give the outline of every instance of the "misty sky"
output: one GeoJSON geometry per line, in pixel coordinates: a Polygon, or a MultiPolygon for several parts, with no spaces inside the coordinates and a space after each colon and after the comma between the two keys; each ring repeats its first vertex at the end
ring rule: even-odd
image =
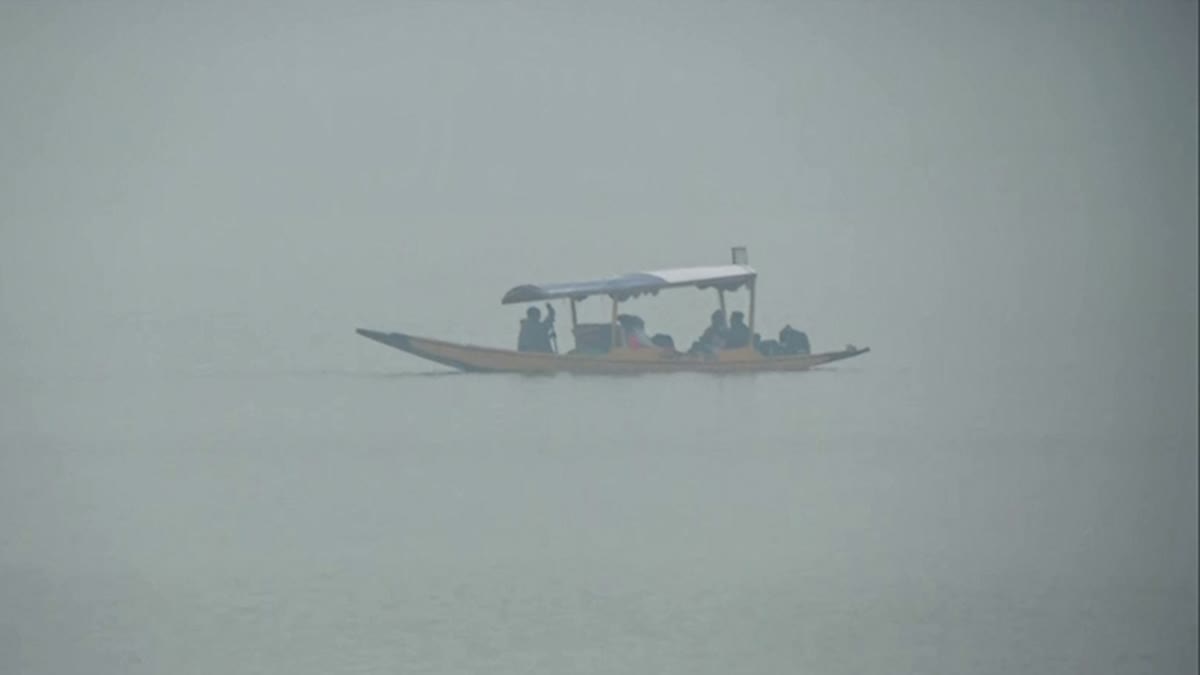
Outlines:
{"type": "MultiPolygon", "coordinates": [[[[811,332],[817,348],[870,343],[878,360],[929,363],[950,353],[1097,364],[1135,351],[1194,391],[1197,284],[1197,3],[1161,2],[861,2],[592,4],[455,2],[270,4],[5,2],[0,10],[0,362],[13,369],[173,366],[384,368],[408,361],[352,336],[357,324],[497,344],[510,343],[519,309],[498,304],[509,286],[662,267],[725,262],[730,244],[745,244],[763,276],[759,326],[770,333],[789,320],[811,332]]],[[[654,330],[700,331],[713,299],[690,292],[637,307],[654,330]]]]}

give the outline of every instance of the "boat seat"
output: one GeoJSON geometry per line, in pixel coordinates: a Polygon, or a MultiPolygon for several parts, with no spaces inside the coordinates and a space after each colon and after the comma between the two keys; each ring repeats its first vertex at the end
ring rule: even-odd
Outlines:
{"type": "MultiPolygon", "coordinates": [[[[574,331],[576,352],[589,353],[608,353],[612,347],[613,331],[613,324],[605,323],[586,324],[582,323],[576,325],[574,331]]],[[[619,325],[616,330],[619,343],[623,344],[624,340],[623,331],[619,325]]]]}

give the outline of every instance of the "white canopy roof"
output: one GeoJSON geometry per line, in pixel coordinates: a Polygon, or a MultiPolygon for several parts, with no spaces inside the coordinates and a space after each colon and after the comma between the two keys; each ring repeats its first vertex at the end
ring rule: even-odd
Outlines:
{"type": "Polygon", "coordinates": [[[692,286],[700,288],[715,287],[733,291],[756,278],[755,269],[745,265],[722,265],[715,266],[679,268],[627,274],[591,281],[520,285],[509,290],[502,299],[502,304],[539,301],[565,297],[580,300],[591,295],[605,294],[620,300],[669,287],[692,286]]]}

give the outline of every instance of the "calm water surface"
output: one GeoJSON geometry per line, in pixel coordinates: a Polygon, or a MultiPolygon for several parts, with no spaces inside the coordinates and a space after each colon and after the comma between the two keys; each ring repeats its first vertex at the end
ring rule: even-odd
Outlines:
{"type": "Polygon", "coordinates": [[[908,369],[874,353],[836,368],[782,376],[515,377],[391,372],[262,372],[74,377],[22,375],[5,389],[0,486],[0,670],[9,673],[649,672],[1184,673],[1196,668],[1196,457],[1193,430],[1121,395],[1131,373],[1036,369],[989,378],[987,369],[908,369]]]}

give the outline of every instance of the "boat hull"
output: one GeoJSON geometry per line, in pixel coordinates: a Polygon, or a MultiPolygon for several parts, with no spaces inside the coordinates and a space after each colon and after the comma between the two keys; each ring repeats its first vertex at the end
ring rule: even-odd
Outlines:
{"type": "Polygon", "coordinates": [[[578,374],[629,374],[683,372],[732,373],[800,371],[867,353],[869,348],[848,347],[841,351],[816,354],[766,357],[751,348],[722,351],[714,359],[680,355],[669,355],[656,350],[618,350],[605,354],[554,354],[523,352],[466,345],[392,332],[357,329],[359,335],[428,360],[467,372],[494,372],[544,374],[564,372],[578,374]]]}

